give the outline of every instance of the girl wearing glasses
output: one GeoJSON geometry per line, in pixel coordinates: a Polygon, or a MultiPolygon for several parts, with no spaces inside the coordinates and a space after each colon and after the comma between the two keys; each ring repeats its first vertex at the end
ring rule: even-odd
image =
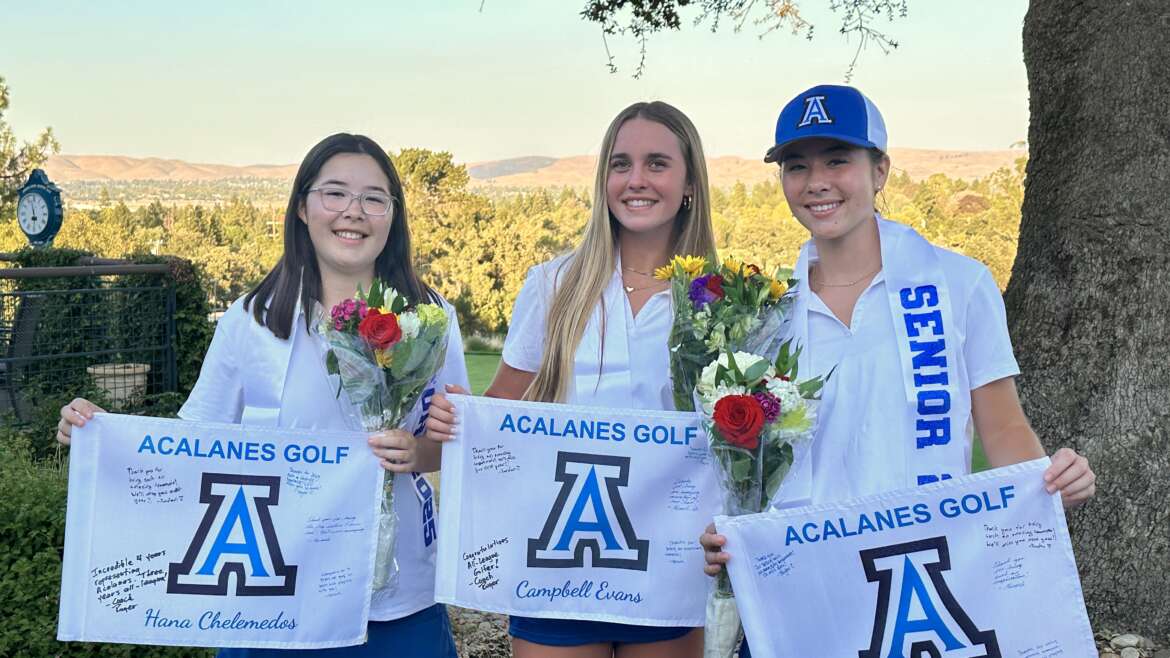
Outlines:
{"type": "MultiPolygon", "coordinates": [[[[447,360],[436,377],[435,385],[468,386],[462,343],[453,308],[416,276],[411,259],[410,238],[400,179],[386,152],[368,137],[341,133],[326,138],[308,152],[295,178],[284,220],[284,255],[258,286],[231,306],[218,323],[196,385],[178,415],[185,420],[236,423],[287,428],[334,430],[356,430],[337,401],[324,368],[324,342],[316,327],[323,311],[352,296],[359,285],[367,289],[374,277],[382,278],[413,302],[442,302],[451,320],[447,360]]],[[[434,603],[434,535],[424,537],[422,505],[416,495],[399,495],[393,501],[401,523],[396,550],[401,569],[395,591],[373,593],[366,645],[317,651],[318,655],[351,657],[393,655],[447,658],[457,656],[445,608],[434,603]]],[[[439,468],[439,444],[400,429],[371,434],[368,443],[384,469],[396,473],[396,487],[405,492],[415,487],[411,479],[439,468]]],[[[80,397],[61,409],[57,440],[68,445],[72,427],[81,426],[100,409],[80,397]]],[[[218,655],[230,658],[284,654],[309,655],[315,652],[244,649],[224,649],[218,655]]],[[[420,427],[427,410],[421,402],[403,426],[420,427]]]]}
{"type": "MultiPolygon", "coordinates": [[[[631,104],[614,119],[604,137],[596,176],[593,212],[581,244],[571,253],[531,268],[516,301],[500,365],[486,396],[605,407],[674,409],[669,380],[667,340],[673,317],[668,282],[655,280],[652,273],[676,254],[715,254],[705,162],[699,137],[691,121],[676,108],[661,102],[631,104]]],[[[698,657],[702,650],[702,631],[686,627],[650,627],[576,620],[511,617],[509,629],[516,658],[552,656],[570,658],[698,657]]],[[[428,421],[428,437],[442,441],[451,437],[454,407],[443,395],[436,395],[428,421]]]]}

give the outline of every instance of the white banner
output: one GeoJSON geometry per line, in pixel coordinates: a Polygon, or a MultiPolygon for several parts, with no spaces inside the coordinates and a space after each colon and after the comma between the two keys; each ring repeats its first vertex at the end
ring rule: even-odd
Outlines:
{"type": "Polygon", "coordinates": [[[707,585],[698,537],[720,507],[718,487],[708,456],[706,437],[696,414],[532,403],[451,395],[459,416],[455,440],[444,444],[440,498],[440,535],[436,599],[459,606],[533,617],[582,619],[659,626],[703,626],[707,585]]]}
{"type": "Polygon", "coordinates": [[[753,658],[793,656],[857,656],[861,658],[1020,658],[1083,657],[1096,655],[1060,498],[1045,492],[1041,474],[1050,462],[1046,458],[951,480],[846,502],[716,520],[718,531],[726,536],[730,575],[753,658]]]}
{"type": "Polygon", "coordinates": [[[346,646],[365,641],[377,526],[375,518],[383,475],[362,434],[279,430],[98,413],[84,428],[75,428],[70,456],[67,518],[58,639],[190,646],[308,648],[346,646]]]}

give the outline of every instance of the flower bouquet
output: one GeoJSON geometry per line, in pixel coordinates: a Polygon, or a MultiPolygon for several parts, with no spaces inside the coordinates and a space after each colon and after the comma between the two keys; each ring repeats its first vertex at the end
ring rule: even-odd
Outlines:
{"type": "Polygon", "coordinates": [[[794,300],[785,294],[790,286],[790,270],[778,270],[771,276],[762,273],[758,267],[729,258],[717,267],[700,256],[675,256],[669,264],[655,271],[656,278],[671,281],[674,319],[668,342],[673,396],[676,410],[695,411],[693,396],[699,372],[725,350],[748,352],[774,358],[779,347],[783,325],[794,300]]]}
{"type": "MultiPolygon", "coordinates": [[[[734,516],[759,512],[766,508],[793,463],[794,444],[809,438],[815,418],[815,400],[824,382],[820,377],[797,384],[796,379],[799,350],[793,351],[791,339],[782,343],[775,363],[755,354],[727,350],[702,370],[695,392],[724,495],[724,514],[734,516]]],[[[708,658],[731,658],[738,642],[740,623],[729,578],[725,569],[718,575],[715,588],[708,600],[704,655],[708,658]]]]}
{"type": "MultiPolygon", "coordinates": [[[[355,296],[334,306],[328,318],[322,320],[321,331],[328,345],[325,361],[327,373],[338,377],[338,397],[344,391],[354,413],[365,431],[372,432],[399,427],[416,404],[425,388],[444,362],[447,344],[448,320],[446,310],[434,303],[411,304],[393,288],[376,279],[366,293],[359,288],[355,296]]],[[[393,473],[386,471],[379,517],[379,530],[373,590],[391,589],[396,585],[398,570],[394,555],[398,519],[393,507],[393,473]]]]}

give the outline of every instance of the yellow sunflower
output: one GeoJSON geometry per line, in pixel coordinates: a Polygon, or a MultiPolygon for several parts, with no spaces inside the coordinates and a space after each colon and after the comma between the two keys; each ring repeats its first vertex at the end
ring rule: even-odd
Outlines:
{"type": "Polygon", "coordinates": [[[671,279],[674,270],[672,265],[670,264],[654,269],[654,278],[663,281],[667,281],[671,279]]]}
{"type": "Polygon", "coordinates": [[[686,255],[676,255],[671,262],[671,266],[678,266],[692,278],[699,276],[707,264],[706,259],[700,256],[686,255]]]}
{"type": "Polygon", "coordinates": [[[776,300],[783,296],[787,291],[787,284],[778,280],[772,279],[770,282],[769,295],[771,299],[776,300]]]}
{"type": "Polygon", "coordinates": [[[741,261],[732,257],[726,257],[723,262],[723,268],[728,271],[735,274],[740,274],[743,270],[745,264],[741,261]]]}

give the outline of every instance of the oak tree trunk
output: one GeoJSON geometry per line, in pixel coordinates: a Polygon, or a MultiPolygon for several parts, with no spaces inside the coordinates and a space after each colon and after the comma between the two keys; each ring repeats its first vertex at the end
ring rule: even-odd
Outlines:
{"type": "Polygon", "coordinates": [[[1023,25],[1023,45],[1030,95],[1029,158],[1017,256],[1006,295],[1010,326],[1022,373],[1020,388],[1025,410],[1049,452],[1067,445],[1087,455],[1098,476],[1098,497],[1068,517],[1086,600],[1094,627],[1140,632],[1162,642],[1170,640],[1170,258],[1170,1],[1166,0],[1032,0],[1023,25]]]}

